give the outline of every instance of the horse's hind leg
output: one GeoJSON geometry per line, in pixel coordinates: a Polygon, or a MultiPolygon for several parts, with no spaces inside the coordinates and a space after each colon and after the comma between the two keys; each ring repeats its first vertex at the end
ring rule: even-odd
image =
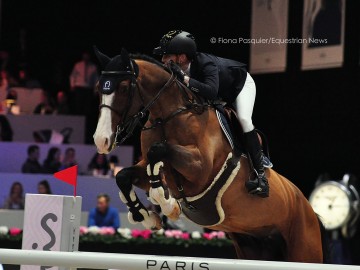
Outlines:
{"type": "Polygon", "coordinates": [[[161,218],[155,213],[147,210],[138,197],[135,192],[133,187],[133,183],[134,183],[141,188],[146,189],[146,187],[143,182],[146,178],[145,170],[143,167],[144,162],[142,161],[137,164],[137,165],[130,167],[122,169],[116,176],[116,182],[120,190],[120,198],[127,206],[129,210],[128,217],[130,223],[134,224],[140,222],[148,229],[161,229],[162,225],[161,218]]]}
{"type": "Polygon", "coordinates": [[[150,199],[153,204],[160,205],[162,213],[168,217],[173,220],[177,220],[181,213],[181,209],[177,201],[169,194],[166,199],[164,187],[162,183],[161,174],[161,170],[165,164],[161,161],[167,156],[167,148],[166,144],[162,143],[154,143],[150,148],[147,154],[147,156],[149,163],[147,167],[147,173],[151,180],[150,181],[151,187],[149,191],[149,195],[150,199]]]}
{"type": "Polygon", "coordinates": [[[284,240],[280,234],[274,234],[264,238],[258,238],[248,235],[237,233],[227,233],[233,242],[236,252],[238,259],[257,260],[280,261],[284,260],[285,244],[284,240]]]}
{"type": "Polygon", "coordinates": [[[290,234],[287,241],[288,245],[288,256],[287,260],[296,262],[317,263],[322,263],[323,261],[322,243],[320,226],[316,215],[313,211],[308,203],[303,203],[299,202],[299,211],[296,213],[294,213],[295,218],[292,222],[290,230],[290,234]]]}

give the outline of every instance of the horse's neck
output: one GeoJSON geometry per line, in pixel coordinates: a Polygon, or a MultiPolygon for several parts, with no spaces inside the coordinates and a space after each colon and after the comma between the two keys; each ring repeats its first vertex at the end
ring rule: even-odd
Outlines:
{"type": "MultiPolygon", "coordinates": [[[[159,97],[149,109],[151,119],[159,118],[164,119],[179,108],[185,105],[183,99],[181,91],[174,80],[167,88],[163,90],[159,97]]],[[[145,106],[154,100],[155,97],[161,90],[170,79],[170,75],[164,70],[159,67],[151,67],[144,65],[141,80],[141,84],[144,91],[144,106],[145,106]]]]}

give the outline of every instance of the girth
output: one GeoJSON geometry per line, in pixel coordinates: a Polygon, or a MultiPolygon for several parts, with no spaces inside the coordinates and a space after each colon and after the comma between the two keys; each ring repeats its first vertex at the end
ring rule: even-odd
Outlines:
{"type": "Polygon", "coordinates": [[[187,205],[184,200],[181,200],[180,203],[182,207],[183,213],[192,221],[200,225],[205,226],[211,226],[219,224],[224,220],[225,216],[224,212],[221,205],[221,200],[223,195],[234,179],[238,172],[240,168],[240,156],[230,153],[222,168],[209,187],[205,191],[198,195],[193,197],[186,197],[187,201],[191,204],[191,206],[196,209],[190,209],[187,205]]]}

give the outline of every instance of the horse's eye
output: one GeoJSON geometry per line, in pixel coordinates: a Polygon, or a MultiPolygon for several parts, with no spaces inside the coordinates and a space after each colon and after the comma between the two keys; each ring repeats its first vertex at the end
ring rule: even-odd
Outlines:
{"type": "Polygon", "coordinates": [[[120,92],[125,92],[129,91],[130,86],[127,82],[123,81],[125,82],[121,82],[119,88],[120,92]]]}

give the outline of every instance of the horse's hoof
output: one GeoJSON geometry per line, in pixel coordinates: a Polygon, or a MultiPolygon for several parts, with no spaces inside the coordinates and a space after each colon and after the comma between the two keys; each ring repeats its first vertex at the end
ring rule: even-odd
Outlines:
{"type": "Polygon", "coordinates": [[[176,202],[176,205],[175,203],[174,208],[172,212],[168,215],[167,216],[170,220],[175,221],[179,219],[181,212],[182,211],[180,206],[178,202],[176,202]]]}
{"type": "Polygon", "coordinates": [[[157,213],[153,212],[151,212],[150,215],[154,220],[154,224],[151,228],[151,230],[155,230],[155,231],[159,230],[163,228],[163,223],[161,218],[157,213]]]}

